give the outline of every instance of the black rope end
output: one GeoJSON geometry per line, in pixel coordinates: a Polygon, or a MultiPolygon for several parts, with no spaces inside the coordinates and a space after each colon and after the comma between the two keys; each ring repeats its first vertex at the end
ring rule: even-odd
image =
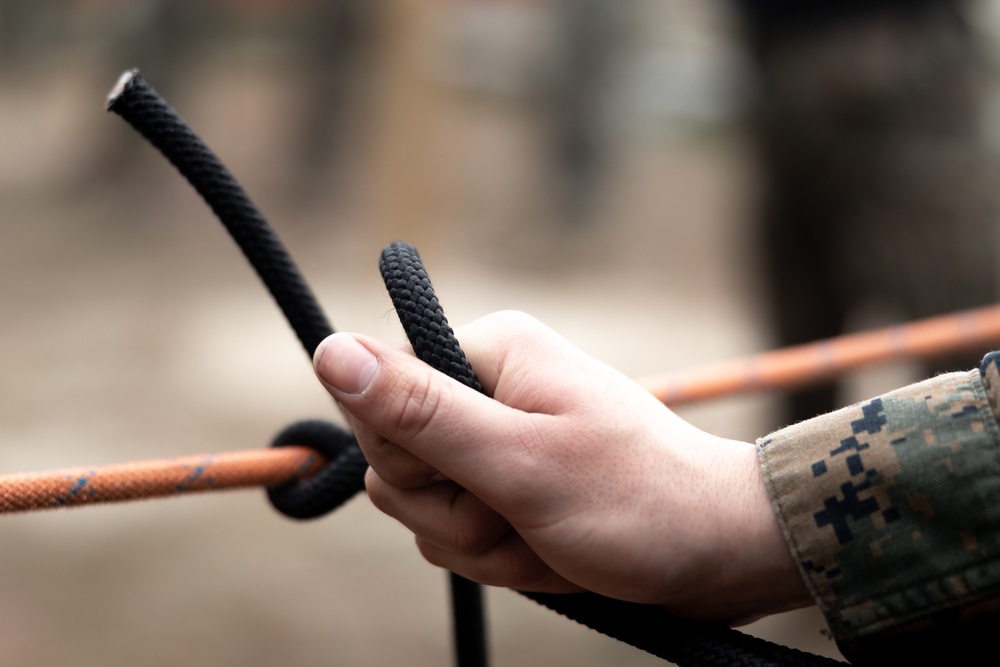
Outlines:
{"type": "Polygon", "coordinates": [[[142,78],[138,69],[133,68],[122,73],[107,97],[105,109],[109,111],[114,111],[114,106],[120,101],[127,91],[136,85],[142,78]]]}

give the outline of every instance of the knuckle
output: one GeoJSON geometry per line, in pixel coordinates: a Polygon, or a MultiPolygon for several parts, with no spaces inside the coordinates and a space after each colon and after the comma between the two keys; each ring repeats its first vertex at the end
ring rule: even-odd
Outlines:
{"type": "Polygon", "coordinates": [[[468,530],[454,525],[450,538],[447,540],[451,546],[451,550],[460,555],[474,555],[479,554],[491,546],[477,530],[468,530]]]}
{"type": "Polygon", "coordinates": [[[502,310],[490,314],[483,317],[483,321],[491,326],[502,327],[516,327],[535,324],[537,320],[523,311],[515,310],[502,310]]]}
{"type": "Polygon", "coordinates": [[[381,476],[384,483],[396,489],[407,490],[418,488],[424,485],[422,476],[414,474],[407,470],[391,467],[383,468],[381,476]]]}
{"type": "Polygon", "coordinates": [[[387,483],[378,476],[372,468],[368,468],[365,477],[365,483],[366,491],[372,504],[381,511],[386,512],[389,508],[389,497],[387,483]]]}
{"type": "Polygon", "coordinates": [[[515,341],[522,342],[532,340],[541,335],[546,328],[540,321],[525,312],[512,310],[505,310],[496,312],[486,316],[478,323],[483,330],[490,332],[490,337],[498,343],[505,341],[513,345],[515,341]]]}
{"type": "Polygon", "coordinates": [[[442,383],[435,382],[431,372],[423,373],[420,379],[399,388],[395,403],[398,407],[395,413],[393,428],[404,437],[417,437],[435,423],[444,406],[442,383]]]}
{"type": "Polygon", "coordinates": [[[436,473],[434,469],[394,443],[384,441],[369,460],[382,482],[398,489],[412,489],[427,486],[436,473]]]}
{"type": "Polygon", "coordinates": [[[502,554],[490,551],[474,554],[464,554],[444,549],[418,536],[416,542],[418,549],[425,560],[433,565],[449,569],[469,579],[485,585],[524,590],[536,589],[553,576],[552,570],[538,558],[502,550],[502,554]]]}
{"type": "Polygon", "coordinates": [[[520,557],[514,554],[509,554],[498,561],[497,575],[501,585],[513,589],[527,590],[532,589],[551,575],[551,569],[542,561],[536,557],[520,557]]]}
{"type": "Polygon", "coordinates": [[[451,529],[448,541],[454,551],[464,555],[475,555],[483,553],[494,547],[510,527],[504,520],[466,491],[456,485],[449,503],[450,524],[451,529]]]}

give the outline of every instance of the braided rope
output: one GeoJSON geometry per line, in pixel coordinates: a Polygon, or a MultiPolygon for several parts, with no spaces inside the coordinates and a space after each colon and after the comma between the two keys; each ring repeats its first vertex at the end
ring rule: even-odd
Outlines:
{"type": "MultiPolygon", "coordinates": [[[[214,155],[134,71],[124,76],[110,97],[108,107],[127,120],[164,154],[198,191],[227,228],[275,298],[309,354],[332,330],[286,251],[229,172],[214,155]]],[[[527,595],[573,620],[668,660],[689,665],[832,665],[838,662],[765,642],[724,627],[689,622],[670,617],[656,607],[627,603],[589,593],[567,596],[527,595]]],[[[383,255],[382,264],[388,287],[418,356],[475,388],[482,390],[446,321],[415,250],[403,244],[393,245],[383,255]]],[[[67,506],[76,496],[122,500],[123,476],[145,477],[145,486],[160,489],[159,495],[220,487],[216,480],[229,478],[230,469],[213,467],[208,475],[209,465],[227,458],[225,454],[214,457],[194,457],[173,468],[173,477],[162,475],[162,469],[150,474],[143,464],[127,464],[98,470],[78,469],[61,473],[58,480],[48,480],[56,506],[67,506]],[[103,495],[94,489],[101,479],[117,491],[103,495]]],[[[273,478],[259,482],[278,490],[291,490],[291,495],[315,496],[314,491],[299,493],[299,482],[313,466],[300,456],[319,458],[296,447],[282,447],[286,442],[316,436],[315,447],[325,447],[327,441],[338,440],[326,454],[331,458],[346,457],[348,468],[332,476],[332,484],[340,488],[329,497],[339,503],[359,489],[356,468],[365,468],[352,438],[311,424],[298,432],[294,427],[275,440],[279,447],[262,453],[265,458],[287,456],[299,465],[275,482],[273,478]]],[[[460,665],[466,655],[476,664],[485,664],[485,637],[456,637],[460,665]]],[[[469,627],[465,610],[455,606],[456,630],[469,627]]],[[[480,601],[467,595],[471,589],[453,588],[453,600],[480,601]]],[[[25,496],[20,478],[10,488],[25,496]]],[[[313,507],[306,514],[317,516],[313,507]]],[[[478,592],[475,583],[465,582],[478,592]]]]}
{"type": "Polygon", "coordinates": [[[225,227],[258,274],[288,320],[310,358],[322,340],[332,334],[333,330],[287,250],[235,178],[214,153],[183,120],[144,80],[135,69],[123,74],[107,98],[107,108],[124,119],[167,158],[201,196],[225,227]]]}
{"type": "MultiPolygon", "coordinates": [[[[273,503],[284,494],[311,502],[298,519],[322,514],[357,492],[365,463],[350,436],[326,423],[308,423],[292,426],[275,440],[275,449],[190,457],[0,477],[0,512],[12,512],[260,485],[267,486],[273,503]],[[332,481],[312,484],[332,469],[332,481]],[[317,488],[329,497],[316,502],[317,488]],[[341,489],[331,495],[330,486],[341,489]]],[[[926,357],[1000,342],[1000,307],[992,307],[783,350],[679,374],[642,379],[641,383],[670,405],[759,389],[793,387],[883,360],[908,356],[926,357]]],[[[165,154],[208,203],[261,276],[309,354],[332,330],[285,250],[227,169],[134,72],[125,75],[109,99],[109,108],[124,117],[165,154]]],[[[692,665],[830,665],[842,663],[778,646],[728,629],[674,619],[658,609],[585,594],[565,596],[525,594],[540,603],[587,626],[672,661],[692,665]]],[[[478,383],[456,341],[414,250],[404,245],[393,245],[383,254],[382,269],[391,295],[418,357],[479,390],[478,383]]]]}
{"type": "Polygon", "coordinates": [[[636,380],[662,402],[672,406],[714,398],[764,390],[791,389],[818,383],[860,368],[893,360],[921,358],[927,359],[963,351],[986,353],[1000,344],[1000,305],[994,305],[854,334],[720,362],[683,371],[641,378],[636,380]]]}
{"type": "MultiPolygon", "coordinates": [[[[435,369],[479,392],[484,391],[448,322],[418,253],[410,244],[396,242],[386,247],[381,254],[379,264],[383,280],[405,333],[417,357],[435,369]]],[[[463,612],[452,616],[458,664],[487,664],[487,653],[484,608],[482,589],[480,585],[454,573],[449,573],[452,607],[463,612]]]]}
{"type": "Polygon", "coordinates": [[[672,616],[658,607],[625,602],[588,593],[562,594],[522,593],[527,597],[557,613],[588,627],[678,665],[694,666],[759,667],[844,667],[844,662],[820,656],[770,642],[725,626],[682,619],[672,616]]]}
{"type": "MultiPolygon", "coordinates": [[[[318,303],[286,249],[235,178],[213,152],[182,119],[142,78],[136,70],[124,74],[109,95],[107,107],[129,123],[166,157],[202,197],[226,228],[275,299],[309,356],[313,356],[320,342],[333,332],[318,303]]],[[[318,517],[330,511],[362,489],[366,463],[355,439],[334,426],[312,424],[303,430],[295,431],[293,439],[300,437],[313,438],[315,445],[334,448],[337,453],[329,465],[303,484],[291,482],[269,490],[268,497],[276,509],[293,518],[304,519],[318,517]]],[[[487,664],[484,616],[481,591],[478,584],[452,574],[450,581],[457,664],[461,667],[483,667],[487,664]]],[[[285,444],[286,431],[276,444],[285,444]]]]}
{"type": "Polygon", "coordinates": [[[282,449],[304,445],[316,451],[324,457],[327,463],[308,476],[289,477],[268,486],[267,494],[272,506],[287,517],[297,519],[313,519],[324,515],[340,506],[364,488],[364,476],[368,466],[353,434],[330,422],[319,420],[309,420],[295,423],[285,429],[273,439],[272,447],[282,449]]]}
{"type": "MultiPolygon", "coordinates": [[[[928,358],[968,349],[991,349],[1000,344],[1000,306],[992,306],[808,344],[666,374],[636,379],[665,404],[675,406],[751,392],[804,386],[852,370],[893,359],[917,356],[928,358]]],[[[0,514],[109,502],[131,501],[205,490],[200,487],[171,488],[170,476],[174,470],[190,464],[190,456],[128,463],[102,467],[0,475],[0,514]],[[88,481],[86,499],[74,495],[74,502],[56,501],[68,492],[64,476],[96,470],[88,481]]],[[[298,463],[290,463],[294,449],[282,451],[238,451],[203,456],[211,459],[213,490],[281,486],[306,477],[293,475],[298,463]]],[[[311,450],[320,449],[319,441],[286,441],[282,444],[309,444],[311,450]]],[[[288,508],[282,512],[291,515],[314,512],[288,508]]]]}
{"type": "Polygon", "coordinates": [[[125,463],[91,468],[74,468],[34,473],[21,473],[0,476],[0,513],[13,513],[105,503],[114,503],[200,492],[260,486],[280,486],[312,475],[327,463],[312,447],[287,447],[279,449],[252,450],[125,463]]]}
{"type": "Polygon", "coordinates": [[[416,356],[424,362],[476,391],[483,392],[483,388],[460,346],[437,298],[423,264],[416,250],[407,243],[392,243],[384,249],[380,258],[380,269],[392,302],[416,356]]]}
{"type": "MultiPolygon", "coordinates": [[[[527,597],[577,622],[669,661],[685,665],[824,666],[844,664],[837,661],[781,646],[720,625],[687,621],[671,616],[657,606],[629,603],[592,593],[556,595],[521,592],[527,597]]],[[[391,298],[416,355],[430,365],[478,391],[484,392],[480,382],[460,347],[440,305],[417,251],[407,243],[393,243],[382,252],[380,267],[391,298]]],[[[456,624],[464,620],[456,617],[456,624]]]]}

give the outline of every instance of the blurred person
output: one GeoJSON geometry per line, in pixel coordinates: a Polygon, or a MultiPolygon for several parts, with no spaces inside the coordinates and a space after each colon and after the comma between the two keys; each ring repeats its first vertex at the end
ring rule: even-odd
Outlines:
{"type": "Polygon", "coordinates": [[[541,136],[539,160],[543,170],[538,192],[556,224],[571,230],[583,228],[594,221],[608,170],[611,148],[609,105],[616,65],[626,34],[625,20],[632,9],[632,3],[597,0],[453,0],[443,19],[446,47],[451,51],[443,73],[450,84],[495,98],[517,100],[537,121],[541,136]]]}
{"type": "MultiPolygon", "coordinates": [[[[764,193],[757,227],[765,281],[779,347],[809,342],[841,334],[862,305],[896,318],[919,318],[994,302],[1000,296],[997,266],[997,156],[983,139],[981,118],[985,66],[968,18],[970,4],[961,0],[852,0],[801,4],[790,0],[733,0],[743,20],[759,85],[749,127],[757,147],[764,193]]],[[[829,385],[792,394],[780,423],[791,423],[828,411],[837,405],[837,386],[829,385]]],[[[957,357],[925,369],[936,372],[972,366],[974,360],[957,357]]]]}
{"type": "Polygon", "coordinates": [[[554,5],[556,25],[552,73],[542,92],[547,109],[546,114],[553,172],[552,190],[559,220],[572,228],[585,227],[594,221],[608,164],[610,145],[607,97],[614,72],[615,58],[623,44],[623,16],[630,4],[600,0],[558,0],[554,5]]]}
{"type": "Polygon", "coordinates": [[[303,107],[303,117],[297,122],[300,163],[295,185],[297,197],[307,203],[342,181],[352,165],[350,158],[357,154],[357,147],[352,144],[369,100],[368,80],[372,75],[375,43],[384,2],[369,0],[309,0],[303,10],[307,18],[303,36],[304,47],[300,69],[308,75],[303,96],[309,100],[303,107]]]}
{"type": "Polygon", "coordinates": [[[587,355],[538,321],[517,312],[484,317],[456,331],[488,397],[446,377],[406,352],[362,335],[338,333],[322,343],[313,359],[319,380],[344,409],[371,466],[365,483],[373,503],[413,532],[420,552],[431,563],[487,585],[556,593],[590,591],[626,601],[658,605],[680,617],[738,625],[774,613],[818,603],[843,654],[859,665],[883,660],[972,664],[990,659],[1000,626],[1000,505],[994,502],[999,475],[1000,352],[988,355],[978,370],[944,374],[773,433],[754,444],[720,438],[687,424],[632,380],[587,355]]]}

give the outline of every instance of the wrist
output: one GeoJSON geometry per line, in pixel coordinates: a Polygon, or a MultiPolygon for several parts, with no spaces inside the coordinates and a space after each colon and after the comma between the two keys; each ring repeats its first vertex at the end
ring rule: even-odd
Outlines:
{"type": "Polygon", "coordinates": [[[748,623],[764,616],[809,606],[813,601],[794,559],[776,516],[764,479],[755,447],[746,443],[736,443],[729,441],[728,445],[740,447],[739,464],[735,487],[739,489],[742,496],[732,498],[736,516],[731,544],[733,562],[739,564],[732,572],[730,612],[727,622],[733,625],[748,623]]]}
{"type": "Polygon", "coordinates": [[[707,548],[694,563],[688,583],[662,606],[672,613],[697,620],[724,622],[731,625],[742,625],[762,617],[811,605],[813,601],[797,567],[774,512],[754,446],[704,433],[697,446],[706,457],[705,475],[712,479],[706,484],[725,491],[706,499],[704,535],[707,548]]]}

